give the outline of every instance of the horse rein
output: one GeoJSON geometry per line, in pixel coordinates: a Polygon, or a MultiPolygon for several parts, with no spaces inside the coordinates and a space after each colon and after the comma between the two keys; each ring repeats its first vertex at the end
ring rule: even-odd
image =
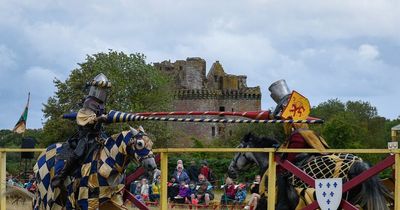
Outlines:
{"type": "MultiPolygon", "coordinates": [[[[234,165],[233,168],[238,169],[237,166],[238,158],[239,160],[240,156],[243,156],[244,157],[246,161],[250,162],[254,162],[254,160],[251,160],[253,159],[247,157],[246,154],[246,152],[240,152],[237,156],[233,158],[234,165]]],[[[247,146],[245,147],[243,147],[245,146],[241,143],[237,148],[247,148],[247,146]]]]}

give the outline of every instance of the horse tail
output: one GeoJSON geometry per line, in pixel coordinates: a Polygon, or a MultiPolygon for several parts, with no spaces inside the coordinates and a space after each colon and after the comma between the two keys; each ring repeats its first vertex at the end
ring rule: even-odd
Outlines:
{"type": "MultiPolygon", "coordinates": [[[[351,203],[361,205],[362,209],[371,210],[377,210],[375,209],[384,210],[389,209],[388,204],[387,206],[388,200],[393,200],[393,197],[389,191],[382,185],[377,176],[373,176],[365,181],[360,185],[350,190],[349,195],[350,201],[351,203]]],[[[369,168],[369,166],[367,163],[360,161],[356,161],[351,167],[349,171],[349,179],[353,178],[369,168]]]]}

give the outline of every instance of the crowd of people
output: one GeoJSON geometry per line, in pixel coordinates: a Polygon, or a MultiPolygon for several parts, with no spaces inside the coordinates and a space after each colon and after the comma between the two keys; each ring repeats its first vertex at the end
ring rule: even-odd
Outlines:
{"type": "MultiPolygon", "coordinates": [[[[196,167],[195,161],[191,161],[189,167],[185,168],[182,160],[178,160],[176,167],[167,184],[168,201],[171,203],[181,204],[204,205],[208,206],[215,197],[215,191],[217,190],[221,191],[222,195],[219,201],[221,205],[240,205],[247,209],[251,206],[256,206],[260,196],[258,193],[260,180],[261,179],[260,175],[256,175],[254,182],[250,183],[236,183],[230,178],[228,176],[222,186],[216,186],[216,181],[212,171],[208,165],[207,161],[201,161],[201,167],[196,167]],[[245,203],[245,202],[247,197],[249,202],[245,203]]],[[[143,202],[159,202],[160,196],[160,176],[159,174],[155,176],[152,184],[148,184],[148,180],[144,178],[136,181],[131,184],[131,193],[135,195],[137,199],[141,200],[143,202]]]]}
{"type": "Polygon", "coordinates": [[[35,179],[33,174],[29,174],[27,179],[21,179],[10,174],[7,177],[6,181],[8,186],[15,186],[26,189],[27,190],[30,192],[34,193],[37,187],[36,184],[35,179]]]}

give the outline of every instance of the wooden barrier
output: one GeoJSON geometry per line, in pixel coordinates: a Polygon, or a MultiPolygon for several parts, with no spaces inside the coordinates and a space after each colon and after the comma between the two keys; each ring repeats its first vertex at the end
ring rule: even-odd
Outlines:
{"type": "MultiPolygon", "coordinates": [[[[275,191],[272,183],[275,183],[276,178],[275,169],[277,163],[273,157],[275,157],[276,153],[321,153],[314,149],[280,149],[276,150],[273,148],[166,148],[164,149],[154,149],[153,152],[161,154],[161,190],[160,205],[161,209],[168,209],[167,196],[168,159],[169,154],[178,153],[209,152],[207,153],[225,153],[248,152],[262,152],[269,153],[270,161],[270,169],[268,181],[270,187],[268,195],[269,204],[268,209],[273,210],[275,209],[274,200],[275,202],[275,191]]],[[[6,154],[13,152],[41,152],[46,149],[24,149],[0,148],[0,210],[6,210],[6,199],[3,193],[6,191],[6,154]]],[[[385,164],[391,164],[389,159],[393,159],[395,171],[400,172],[400,150],[398,149],[393,150],[385,149],[327,149],[326,153],[353,153],[357,154],[361,153],[370,154],[389,154],[385,164]],[[390,154],[394,154],[391,158],[390,154]]],[[[396,181],[395,184],[395,205],[394,210],[400,210],[399,200],[400,192],[400,182],[396,181]]],[[[400,173],[395,173],[395,180],[400,180],[400,173]]],[[[351,188],[352,183],[348,183],[348,188],[351,188]]]]}

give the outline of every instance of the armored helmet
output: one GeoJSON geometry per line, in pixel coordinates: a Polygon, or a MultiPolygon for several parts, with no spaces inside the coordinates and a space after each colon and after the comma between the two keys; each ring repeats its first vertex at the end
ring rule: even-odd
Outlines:
{"type": "Polygon", "coordinates": [[[91,81],[87,83],[87,87],[88,85],[90,87],[88,95],[88,97],[93,97],[100,101],[100,102],[105,103],[107,98],[107,89],[110,88],[111,88],[111,83],[103,73],[100,73],[91,81]]]}
{"type": "Polygon", "coordinates": [[[280,116],[280,113],[282,110],[287,104],[287,102],[291,94],[291,93],[287,85],[285,80],[281,79],[271,84],[269,88],[270,94],[272,98],[277,104],[276,108],[275,109],[272,114],[273,114],[274,117],[280,116]]]}
{"type": "Polygon", "coordinates": [[[271,93],[270,95],[274,101],[278,104],[285,98],[291,94],[291,92],[288,87],[285,80],[283,79],[281,79],[271,84],[269,88],[268,88],[271,93]]]}

